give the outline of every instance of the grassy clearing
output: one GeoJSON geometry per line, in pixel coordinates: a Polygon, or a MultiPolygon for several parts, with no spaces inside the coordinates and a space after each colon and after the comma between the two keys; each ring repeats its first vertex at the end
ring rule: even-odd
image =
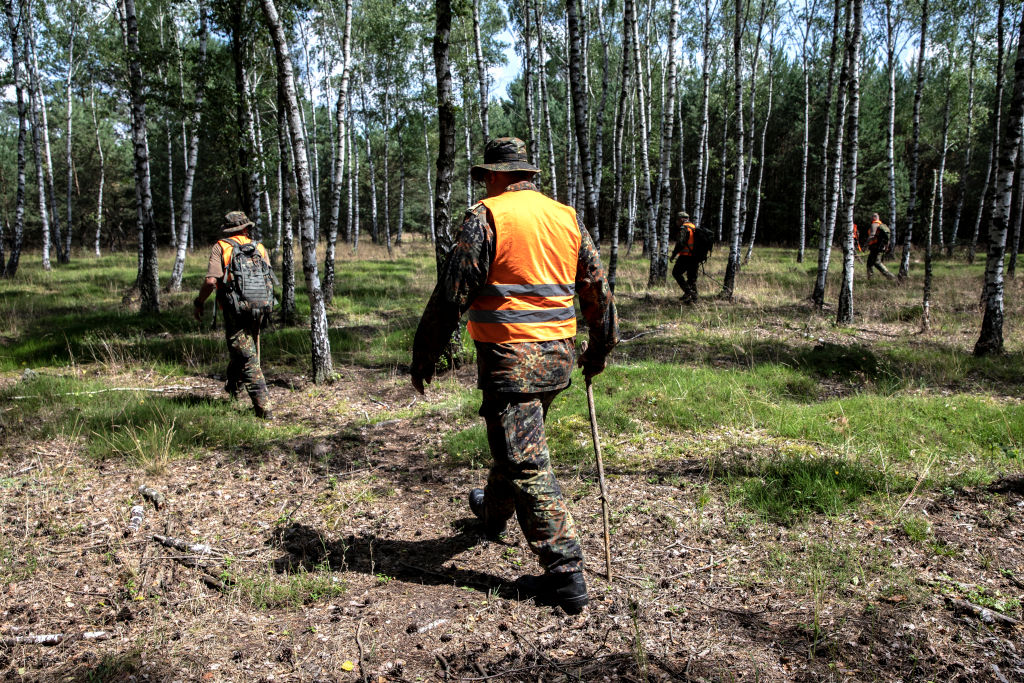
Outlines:
{"type": "MultiPolygon", "coordinates": [[[[646,263],[634,255],[621,262],[618,298],[624,340],[611,367],[596,383],[596,399],[610,467],[617,472],[669,472],[679,459],[704,458],[730,498],[766,518],[789,524],[815,514],[837,515],[867,500],[893,507],[916,483],[925,489],[980,483],[1021,467],[1024,415],[1019,384],[1024,358],[1020,342],[1022,286],[1013,280],[1007,284],[1007,355],[979,360],[969,354],[979,320],[976,305],[982,267],[944,259],[937,262],[932,335],[919,336],[919,292],[916,286],[900,287],[883,280],[857,280],[857,324],[839,329],[807,304],[815,264],[795,264],[790,252],[762,248],[741,274],[735,303],[705,296],[697,306],[680,306],[675,286],[646,288],[646,263]]],[[[0,371],[92,364],[104,374],[142,370],[171,377],[220,372],[225,361],[221,332],[190,320],[188,306],[206,260],[198,253],[187,261],[186,292],[166,296],[161,316],[140,316],[121,307],[122,296],[135,279],[134,262],[119,255],[79,260],[46,273],[29,262],[15,282],[0,282],[0,371]]],[[[93,457],[120,457],[156,473],[171,459],[213,448],[262,452],[304,427],[263,427],[225,402],[110,391],[109,381],[65,374],[11,384],[0,395],[13,405],[0,417],[12,435],[82,442],[93,457]]],[[[340,256],[335,297],[329,312],[332,349],[337,367],[360,366],[397,374],[408,360],[414,329],[435,277],[430,249],[417,241],[390,257],[373,244],[340,256]]],[[[441,379],[433,388],[434,402],[351,418],[352,428],[392,419],[416,420],[439,413],[453,426],[443,439],[443,454],[454,464],[481,465],[489,460],[483,427],[475,417],[475,391],[441,379]]],[[[579,381],[556,402],[549,418],[549,436],[556,463],[590,472],[591,449],[583,389],[579,381]]],[[[301,327],[266,331],[261,345],[268,375],[305,372],[310,352],[308,332],[301,327]]],[[[714,293],[724,267],[724,252],[717,250],[700,282],[703,295],[714,293]]],[[[297,289],[300,319],[309,312],[300,275],[297,289]]],[[[827,300],[834,299],[839,272],[832,272],[827,300]]]]}

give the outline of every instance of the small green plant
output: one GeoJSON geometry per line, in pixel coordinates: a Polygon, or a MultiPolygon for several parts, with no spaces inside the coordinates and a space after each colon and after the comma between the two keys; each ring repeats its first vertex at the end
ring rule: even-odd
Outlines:
{"type": "Polygon", "coordinates": [[[902,528],[905,534],[912,540],[918,542],[924,542],[930,535],[931,527],[928,521],[922,517],[914,516],[908,516],[903,519],[902,524],[902,528]]]}

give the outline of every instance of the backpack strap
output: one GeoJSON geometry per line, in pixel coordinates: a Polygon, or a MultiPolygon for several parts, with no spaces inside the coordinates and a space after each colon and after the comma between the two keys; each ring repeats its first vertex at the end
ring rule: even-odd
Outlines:
{"type": "MultiPolygon", "coordinates": [[[[243,245],[242,245],[230,236],[218,241],[226,242],[232,245],[232,259],[236,249],[240,249],[243,245]]],[[[228,281],[228,277],[231,260],[230,257],[224,267],[224,273],[221,280],[226,284],[228,281]]]]}

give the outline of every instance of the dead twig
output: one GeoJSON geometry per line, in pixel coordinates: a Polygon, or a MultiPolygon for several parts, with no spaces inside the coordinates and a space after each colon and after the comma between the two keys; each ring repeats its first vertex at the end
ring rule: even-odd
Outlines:
{"type": "Polygon", "coordinates": [[[355,636],[358,652],[358,662],[361,678],[363,683],[367,683],[368,679],[364,664],[364,649],[361,637],[361,633],[365,620],[361,619],[357,627],[357,630],[355,636]]]}
{"type": "Polygon", "coordinates": [[[1013,627],[1023,623],[1017,619],[967,601],[949,597],[946,600],[956,612],[969,614],[978,618],[984,623],[989,624],[997,623],[1001,625],[1013,627]]]}
{"type": "Polygon", "coordinates": [[[181,539],[173,537],[154,534],[152,538],[163,545],[185,552],[191,553],[202,556],[222,556],[228,553],[226,551],[209,546],[211,545],[199,543],[190,543],[181,539]]]}
{"type": "Polygon", "coordinates": [[[158,491],[143,484],[139,486],[138,491],[144,498],[152,503],[158,512],[165,502],[165,496],[158,491]]]}
{"type": "Polygon", "coordinates": [[[64,633],[17,636],[0,639],[0,644],[7,646],[12,646],[21,644],[26,645],[36,645],[51,646],[66,642],[73,642],[79,640],[95,640],[93,641],[105,640],[111,637],[110,633],[106,631],[92,631],[79,634],[72,634],[64,633]]]}

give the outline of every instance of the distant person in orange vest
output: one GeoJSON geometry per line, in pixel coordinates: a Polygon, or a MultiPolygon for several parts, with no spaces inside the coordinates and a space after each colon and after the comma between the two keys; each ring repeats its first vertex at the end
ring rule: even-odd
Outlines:
{"type": "Polygon", "coordinates": [[[894,275],[882,264],[880,255],[884,253],[890,242],[891,229],[881,221],[878,213],[873,213],[872,218],[872,223],[869,230],[868,239],[869,256],[867,262],[867,276],[870,280],[872,273],[872,269],[876,269],[888,279],[895,279],[894,275]]]}
{"type": "Polygon", "coordinates": [[[539,169],[528,162],[525,143],[517,138],[496,138],[486,144],[483,163],[471,167],[472,178],[486,186],[486,197],[468,210],[421,319],[414,340],[411,369],[411,384],[421,394],[434,375],[436,364],[463,314],[468,311],[468,331],[476,346],[479,388],[484,392],[480,415],[485,419],[488,441],[494,461],[485,487],[469,491],[469,508],[482,521],[484,535],[494,540],[504,532],[507,521],[516,515],[528,544],[545,571],[542,576],[523,576],[516,582],[521,595],[561,607],[568,613],[579,613],[588,602],[579,535],[551,466],[544,421],[553,399],[568,386],[576,355],[577,322],[573,301],[576,294],[589,328],[589,346],[577,359],[588,379],[604,371],[606,357],[618,341],[618,324],[611,291],[596,248],[573,209],[541,194],[534,182],[539,169]]]}
{"type": "Polygon", "coordinates": [[[859,234],[858,225],[855,223],[853,223],[853,236],[856,253],[855,254],[855,260],[859,261],[860,259],[858,254],[862,253],[862,249],[861,244],[859,238],[859,234]]]}
{"type": "Polygon", "coordinates": [[[273,276],[268,255],[264,246],[249,237],[249,228],[254,225],[241,210],[227,213],[222,228],[223,237],[216,242],[211,249],[206,277],[193,304],[193,315],[198,320],[202,320],[204,301],[216,290],[216,305],[223,311],[224,327],[230,358],[226,373],[227,379],[225,390],[235,399],[243,386],[252,401],[255,415],[264,420],[272,419],[269,394],[260,361],[258,338],[260,329],[273,301],[273,276]]]}
{"type": "Polygon", "coordinates": [[[697,299],[698,295],[696,283],[700,266],[708,259],[713,243],[713,238],[710,231],[698,228],[690,220],[689,214],[685,212],[678,212],[677,217],[680,234],[669,261],[675,261],[672,272],[673,276],[683,291],[682,303],[694,303],[697,299]]]}

